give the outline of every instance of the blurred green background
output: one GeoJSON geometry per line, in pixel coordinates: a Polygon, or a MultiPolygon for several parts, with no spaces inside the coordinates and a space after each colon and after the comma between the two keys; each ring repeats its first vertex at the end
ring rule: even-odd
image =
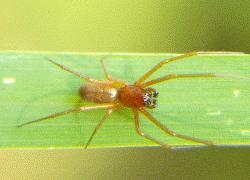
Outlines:
{"type": "MultiPolygon", "coordinates": [[[[221,0],[202,1],[194,0],[185,1],[181,0],[157,0],[153,1],[145,0],[130,1],[102,0],[56,0],[52,1],[46,0],[35,1],[27,0],[12,0],[8,1],[0,1],[0,50],[39,51],[65,51],[88,52],[169,52],[179,53],[197,50],[216,50],[239,51],[250,53],[250,4],[248,0],[235,1],[221,0]]],[[[133,149],[77,150],[52,150],[48,151],[26,150],[19,151],[11,150],[0,150],[0,161],[1,179],[104,179],[240,179],[247,179],[250,175],[249,169],[250,159],[250,148],[201,149],[173,152],[167,152],[159,148],[131,148],[133,149]]]]}

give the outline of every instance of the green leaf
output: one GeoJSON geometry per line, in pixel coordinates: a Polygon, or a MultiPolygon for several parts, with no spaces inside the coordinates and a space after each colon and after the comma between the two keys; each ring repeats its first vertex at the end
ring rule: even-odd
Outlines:
{"type": "MultiPolygon", "coordinates": [[[[49,114],[75,107],[83,106],[91,103],[82,101],[78,94],[79,87],[86,82],[50,63],[45,57],[49,57],[55,61],[83,74],[98,79],[105,79],[99,59],[106,54],[96,53],[41,53],[1,52],[0,57],[0,115],[0,148],[13,148],[32,147],[37,148],[60,147],[66,148],[73,147],[84,147],[94,128],[104,114],[105,110],[96,110],[70,114],[54,119],[17,128],[17,125],[43,117],[49,114]]],[[[158,108],[148,111],[162,123],[178,133],[212,141],[217,144],[236,145],[250,144],[250,55],[242,54],[236,54],[220,55],[211,54],[194,57],[190,57],[185,60],[170,63],[159,70],[150,79],[173,73],[181,74],[194,73],[213,73],[224,74],[227,78],[188,78],[168,81],[152,86],[159,91],[158,108]]],[[[151,146],[155,144],[136,134],[134,126],[133,115],[130,109],[124,109],[113,113],[96,135],[89,147],[117,147],[140,146],[151,146]]],[[[176,54],[120,54],[116,53],[107,58],[106,62],[109,72],[114,78],[125,80],[131,84],[157,63],[166,58],[176,56],[176,54]]],[[[144,116],[140,115],[142,127],[146,132],[170,145],[177,146],[196,145],[196,143],[168,136],[147,120],[144,116]]]]}

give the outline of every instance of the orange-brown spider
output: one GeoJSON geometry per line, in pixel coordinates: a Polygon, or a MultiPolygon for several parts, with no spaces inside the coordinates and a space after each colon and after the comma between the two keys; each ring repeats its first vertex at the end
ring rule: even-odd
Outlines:
{"type": "Polygon", "coordinates": [[[55,113],[42,118],[38,119],[19,125],[19,127],[29,124],[45,120],[50,119],[70,113],[75,112],[98,109],[107,109],[106,113],[101,120],[97,125],[94,130],[85,146],[87,148],[97,131],[102,126],[106,119],[110,116],[112,112],[122,107],[132,108],[131,109],[134,115],[135,128],[137,133],[142,136],[168,149],[172,147],[166,144],[159,140],[144,132],[140,129],[139,116],[139,112],[141,113],[154,124],[162,130],[169,135],[179,138],[191,141],[208,145],[213,145],[212,142],[200,139],[179,134],[173,131],[161,123],[150,114],[146,109],[147,108],[151,109],[156,107],[158,92],[154,89],[148,87],[161,82],[173,79],[182,78],[195,78],[202,77],[206,78],[215,77],[222,77],[214,73],[192,74],[171,74],[155,79],[145,82],[149,77],[164,65],[178,60],[182,60],[188,57],[195,56],[200,54],[213,53],[222,53],[227,54],[231,52],[191,52],[186,54],[164,60],[160,62],[147,72],[135,82],[131,85],[126,84],[124,81],[113,79],[108,73],[102,57],[101,61],[103,68],[105,76],[107,80],[98,80],[85,76],[73,71],[66,67],[49,59],[50,62],[58,66],[62,69],[71,73],[88,82],[88,83],[80,87],[79,91],[80,95],[84,100],[97,103],[96,105],[84,106],[78,108],[66,110],[66,111],[55,113]]]}

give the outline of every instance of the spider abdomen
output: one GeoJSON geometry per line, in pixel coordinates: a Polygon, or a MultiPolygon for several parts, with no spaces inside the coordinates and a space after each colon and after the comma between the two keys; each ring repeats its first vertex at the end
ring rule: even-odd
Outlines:
{"type": "Polygon", "coordinates": [[[80,87],[79,92],[81,97],[87,101],[99,103],[105,103],[114,102],[117,98],[117,96],[118,92],[116,88],[106,84],[98,83],[90,83],[85,85],[84,85],[80,87]]]}

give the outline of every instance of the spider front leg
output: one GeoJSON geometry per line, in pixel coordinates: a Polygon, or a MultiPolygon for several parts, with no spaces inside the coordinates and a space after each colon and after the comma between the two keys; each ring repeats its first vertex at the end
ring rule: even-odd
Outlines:
{"type": "Polygon", "coordinates": [[[174,79],[185,78],[208,78],[219,77],[223,77],[223,75],[221,75],[210,73],[203,73],[199,74],[171,74],[164,76],[160,78],[154,79],[152,80],[141,84],[141,87],[145,88],[145,87],[149,86],[165,81],[174,79]]]}
{"type": "Polygon", "coordinates": [[[162,124],[157,120],[149,113],[144,109],[142,108],[141,107],[140,112],[141,112],[153,123],[162,130],[169,135],[182,139],[195,142],[198,143],[204,144],[209,146],[213,146],[214,145],[213,142],[205,140],[200,139],[193,137],[186,136],[181,134],[178,134],[165,126],[162,124]]]}
{"type": "Polygon", "coordinates": [[[141,136],[144,137],[153,142],[157,144],[158,144],[164,148],[165,148],[169,150],[171,149],[171,146],[166,144],[163,142],[153,137],[142,131],[140,127],[139,116],[138,110],[134,109],[133,108],[134,118],[136,132],[141,136]]]}
{"type": "Polygon", "coordinates": [[[154,73],[164,65],[169,63],[172,62],[180,60],[185,60],[186,58],[195,56],[203,54],[243,54],[245,53],[237,52],[224,52],[216,51],[218,52],[214,51],[216,52],[210,51],[212,52],[191,52],[178,56],[167,59],[164,60],[157,64],[151,69],[147,72],[140,78],[135,82],[135,85],[140,85],[154,73]]]}

